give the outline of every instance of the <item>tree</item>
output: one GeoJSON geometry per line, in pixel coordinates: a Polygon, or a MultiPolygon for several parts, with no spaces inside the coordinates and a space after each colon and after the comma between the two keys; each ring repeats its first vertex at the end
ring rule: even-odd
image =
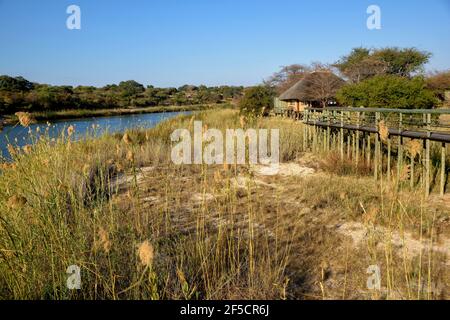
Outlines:
{"type": "Polygon", "coordinates": [[[360,47],[352,49],[351,53],[343,57],[333,65],[340,71],[340,73],[350,81],[356,83],[378,75],[388,74],[406,77],[411,77],[416,73],[423,70],[423,66],[429,61],[431,54],[427,52],[418,50],[414,48],[385,48],[372,50],[360,47]]]}
{"type": "Polygon", "coordinates": [[[427,88],[433,91],[437,97],[441,100],[445,100],[445,92],[450,90],[450,70],[439,72],[434,72],[429,75],[426,79],[426,84],[427,88]]]}
{"type": "Polygon", "coordinates": [[[335,97],[336,93],[346,82],[334,74],[328,71],[316,71],[305,77],[304,81],[306,81],[305,88],[305,94],[308,98],[308,100],[315,101],[320,101],[323,107],[326,107],[331,99],[335,97]]]}
{"type": "Polygon", "coordinates": [[[387,66],[386,74],[388,74],[401,76],[406,77],[411,77],[415,73],[423,71],[423,66],[428,62],[431,57],[431,53],[424,51],[420,51],[415,48],[406,48],[402,49],[396,47],[392,48],[386,48],[375,50],[373,53],[373,57],[378,60],[384,62],[387,66]]]}
{"type": "Polygon", "coordinates": [[[350,81],[356,83],[379,74],[384,74],[387,68],[386,63],[375,58],[371,56],[370,50],[365,48],[354,48],[350,54],[343,57],[337,62],[333,65],[340,71],[340,73],[350,81]]]}
{"type": "Polygon", "coordinates": [[[291,87],[297,82],[303,78],[305,74],[309,73],[311,70],[309,66],[298,64],[293,64],[286,66],[282,66],[280,70],[267,79],[264,83],[266,86],[274,88],[278,94],[282,93],[291,87]]]}
{"type": "Polygon", "coordinates": [[[411,79],[394,75],[379,75],[359,83],[349,84],[341,88],[336,95],[339,102],[343,105],[357,107],[380,108],[417,109],[429,109],[436,105],[438,101],[430,90],[426,89],[425,81],[423,77],[418,76],[411,79]]]}
{"type": "Polygon", "coordinates": [[[253,115],[262,115],[268,113],[273,107],[273,99],[275,95],[274,90],[266,86],[255,86],[245,90],[243,98],[239,101],[239,107],[242,114],[253,115]]]}
{"type": "Polygon", "coordinates": [[[119,89],[121,90],[122,94],[124,97],[128,97],[139,94],[144,93],[145,89],[143,85],[133,80],[129,80],[127,81],[123,81],[119,83],[119,89]]]}
{"type": "Polygon", "coordinates": [[[0,90],[17,91],[28,91],[32,90],[34,86],[31,82],[27,80],[22,77],[15,77],[15,78],[4,75],[0,77],[0,90]]]}

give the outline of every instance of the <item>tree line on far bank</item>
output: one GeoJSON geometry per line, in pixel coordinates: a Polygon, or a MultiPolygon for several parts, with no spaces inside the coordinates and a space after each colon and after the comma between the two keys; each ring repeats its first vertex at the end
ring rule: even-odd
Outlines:
{"type": "Polygon", "coordinates": [[[80,109],[103,109],[180,105],[213,104],[234,101],[241,96],[244,88],[240,86],[222,86],[214,87],[186,85],[178,88],[158,88],[150,85],[146,87],[133,80],[126,81],[98,88],[91,86],[55,86],[30,82],[22,77],[12,77],[4,75],[0,77],[0,114],[12,114],[19,111],[50,111],[80,109]]]}
{"type": "Polygon", "coordinates": [[[392,47],[379,49],[353,48],[351,52],[332,64],[326,64],[315,62],[310,65],[296,64],[281,67],[281,70],[275,73],[260,86],[247,89],[244,97],[241,101],[241,109],[248,113],[259,113],[262,109],[267,110],[273,107],[273,97],[278,96],[313,71],[323,71],[332,72],[342,77],[347,82],[344,86],[334,87],[326,83],[315,83],[309,91],[319,100],[336,98],[341,106],[414,109],[415,108],[426,109],[444,106],[445,102],[445,92],[450,90],[450,70],[425,73],[424,67],[429,61],[431,53],[413,48],[402,48],[392,47]]]}

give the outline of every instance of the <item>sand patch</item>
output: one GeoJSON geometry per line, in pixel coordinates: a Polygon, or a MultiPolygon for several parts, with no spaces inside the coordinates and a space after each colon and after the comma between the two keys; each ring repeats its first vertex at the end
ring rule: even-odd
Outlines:
{"type": "Polygon", "coordinates": [[[303,177],[311,175],[317,171],[315,169],[295,163],[279,163],[281,164],[261,165],[254,165],[251,169],[256,175],[265,176],[272,176],[276,175],[285,176],[296,176],[303,177]]]}
{"type": "Polygon", "coordinates": [[[446,255],[446,265],[450,265],[449,256],[450,258],[450,239],[447,238],[441,239],[440,244],[430,241],[430,239],[422,239],[422,241],[413,238],[410,232],[406,232],[402,235],[396,231],[390,231],[383,227],[379,226],[373,226],[369,227],[357,222],[348,222],[337,226],[337,232],[346,236],[351,237],[355,246],[358,246],[372,237],[378,241],[377,248],[382,249],[391,246],[402,251],[401,253],[410,258],[417,256],[422,252],[433,251],[441,253],[446,255]]]}
{"type": "Polygon", "coordinates": [[[148,167],[144,167],[137,169],[137,171],[135,175],[131,174],[120,174],[112,178],[110,183],[111,189],[120,189],[118,190],[124,189],[131,183],[136,179],[136,180],[138,184],[143,182],[147,176],[148,178],[150,174],[155,168],[156,167],[150,166],[148,167]]]}
{"type": "Polygon", "coordinates": [[[192,195],[191,200],[195,202],[204,202],[211,201],[215,198],[213,194],[207,193],[196,193],[192,195]]]}

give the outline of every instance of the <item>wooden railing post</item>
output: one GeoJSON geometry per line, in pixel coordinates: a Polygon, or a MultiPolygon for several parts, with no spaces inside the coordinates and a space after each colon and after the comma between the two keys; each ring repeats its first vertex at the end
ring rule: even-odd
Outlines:
{"type": "Polygon", "coordinates": [[[441,148],[441,168],[440,187],[440,196],[444,196],[445,189],[446,175],[446,144],[444,143],[442,143],[441,148]]]}
{"type": "Polygon", "coordinates": [[[341,137],[340,142],[340,149],[341,159],[343,162],[344,156],[344,121],[344,112],[342,111],[340,111],[340,120],[341,124],[340,133],[341,137]]]}
{"type": "Polygon", "coordinates": [[[401,112],[399,115],[399,132],[400,136],[399,137],[398,151],[397,158],[398,156],[397,163],[397,179],[399,179],[401,174],[403,157],[403,138],[401,134],[402,134],[403,126],[403,115],[401,112]]]}
{"type": "Polygon", "coordinates": [[[427,129],[426,150],[426,166],[425,187],[425,196],[428,197],[430,192],[430,156],[431,142],[429,138],[430,138],[431,134],[431,114],[427,113],[427,129]]]}

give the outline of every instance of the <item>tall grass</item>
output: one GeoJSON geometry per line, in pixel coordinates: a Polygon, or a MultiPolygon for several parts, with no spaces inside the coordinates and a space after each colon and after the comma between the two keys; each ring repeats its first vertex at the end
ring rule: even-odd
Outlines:
{"type": "MultiPolygon", "coordinates": [[[[369,207],[378,208],[375,221],[383,226],[413,230],[420,224],[422,238],[436,234],[435,220],[441,218],[441,214],[431,214],[413,198],[405,198],[394,190],[381,189],[362,172],[351,172],[362,177],[346,176],[347,171],[332,173],[332,158],[320,159],[303,151],[303,124],[284,119],[247,118],[244,123],[235,110],[195,113],[195,120],[201,120],[211,128],[281,128],[280,155],[283,162],[310,158],[310,164],[323,172],[308,178],[285,177],[280,182],[273,176],[267,182],[280,187],[265,189],[258,186],[258,180],[248,166],[174,165],[170,159],[171,147],[170,135],[175,128],[192,128],[193,116],[184,115],[166,121],[147,131],[136,130],[73,142],[66,132],[56,140],[44,137],[27,150],[16,150],[13,163],[3,164],[0,173],[0,298],[25,299],[237,299],[327,298],[336,296],[347,298],[371,297],[370,295],[354,296],[348,294],[365,287],[365,261],[361,257],[380,262],[390,275],[406,269],[403,279],[417,279],[415,266],[394,263],[394,259],[378,259],[380,252],[374,241],[357,250],[339,244],[343,239],[327,226],[342,220],[362,221],[369,207]],[[345,267],[345,285],[336,289],[328,282],[330,261],[345,267]],[[66,271],[71,264],[81,267],[81,290],[71,290],[65,285],[69,276],[66,271]],[[245,185],[236,185],[237,178],[243,178],[245,185]],[[340,254],[345,247],[347,254],[340,254]]],[[[442,269],[434,268],[434,256],[423,255],[420,265],[420,278],[429,277],[429,283],[442,279],[442,269]]],[[[409,292],[400,280],[394,286],[390,280],[389,288],[400,288],[402,293],[409,292]]],[[[412,294],[408,298],[437,298],[433,296],[412,294]]]]}

